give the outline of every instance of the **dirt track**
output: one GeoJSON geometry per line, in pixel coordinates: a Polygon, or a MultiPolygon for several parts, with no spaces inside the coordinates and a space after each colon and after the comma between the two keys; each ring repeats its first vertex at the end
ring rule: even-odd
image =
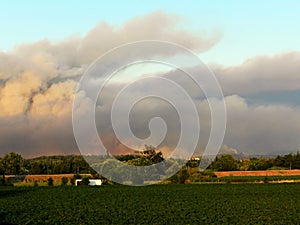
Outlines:
{"type": "MultiPolygon", "coordinates": [[[[61,181],[62,176],[63,177],[67,177],[70,180],[73,176],[75,174],[51,174],[47,175],[21,175],[17,176],[9,175],[5,177],[8,178],[16,178],[22,182],[35,182],[33,181],[45,182],[51,177],[55,183],[57,181],[61,181]]],[[[80,174],[83,176],[88,175],[86,176],[90,176],[90,174],[80,174]]]]}
{"type": "Polygon", "coordinates": [[[236,176],[300,176],[300,170],[267,170],[265,171],[237,171],[219,172],[215,172],[215,174],[217,177],[236,176]]]}

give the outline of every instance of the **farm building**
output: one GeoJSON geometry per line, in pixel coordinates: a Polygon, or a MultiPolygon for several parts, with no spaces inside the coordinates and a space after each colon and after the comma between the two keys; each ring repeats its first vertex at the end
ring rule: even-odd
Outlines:
{"type": "MultiPolygon", "coordinates": [[[[100,179],[90,179],[89,181],[89,185],[92,186],[101,186],[102,184],[102,180],[100,179]]],[[[83,184],[82,181],[82,179],[76,179],[75,184],[77,186],[79,186],[83,184]]]]}

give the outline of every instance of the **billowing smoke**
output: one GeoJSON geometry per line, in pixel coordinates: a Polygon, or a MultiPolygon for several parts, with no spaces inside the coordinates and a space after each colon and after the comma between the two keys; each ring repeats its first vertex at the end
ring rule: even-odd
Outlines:
{"type": "MultiPolygon", "coordinates": [[[[19,45],[9,52],[0,52],[0,153],[4,154],[11,151],[19,152],[25,156],[32,156],[50,154],[62,154],[79,153],[73,134],[71,119],[74,94],[78,81],[90,63],[107,51],[119,45],[129,42],[147,39],[154,39],[175,42],[199,53],[209,50],[222,37],[217,32],[207,36],[205,32],[188,30],[178,26],[180,18],[158,11],[145,16],[135,18],[120,26],[114,26],[101,22],[84,37],[74,36],[60,42],[54,43],[48,40],[42,40],[36,43],[19,45]]],[[[223,151],[228,152],[245,152],[251,154],[261,154],[271,152],[291,152],[299,149],[300,143],[300,109],[299,105],[300,93],[300,52],[288,52],[271,57],[265,56],[255,57],[240,65],[229,67],[215,65],[211,67],[215,73],[226,96],[225,100],[228,113],[227,129],[224,142],[223,151]]],[[[152,99],[147,99],[138,103],[131,113],[135,123],[131,130],[140,138],[145,138],[149,133],[147,122],[155,113],[164,118],[170,131],[160,147],[167,155],[171,152],[179,133],[178,117],[173,108],[164,102],[152,99]]],[[[211,113],[205,97],[195,89],[195,84],[188,80],[183,80],[178,70],[169,70],[158,75],[180,81],[186,86],[189,94],[195,100],[197,109],[200,113],[201,131],[200,141],[197,147],[198,153],[203,150],[209,137],[211,113]]],[[[97,128],[101,127],[101,137],[104,143],[115,153],[127,153],[131,151],[114,138],[110,124],[106,124],[101,118],[96,116],[97,128]]],[[[111,102],[112,93],[104,92],[96,112],[105,115],[109,112],[105,102],[111,102]]],[[[141,92],[147,88],[146,84],[136,91],[141,92]]],[[[80,109],[84,113],[84,103],[80,109]]],[[[117,81],[114,88],[119,89],[117,81]]]]}
{"type": "MultiPolygon", "coordinates": [[[[144,16],[135,18],[120,26],[115,26],[102,22],[84,36],[74,36],[60,42],[54,43],[48,40],[42,40],[35,43],[20,45],[6,53],[0,51],[0,150],[2,155],[13,150],[27,156],[50,154],[58,154],[79,153],[73,135],[71,121],[71,114],[74,95],[77,83],[85,70],[95,59],[111,49],[125,43],[147,39],[155,39],[177,43],[199,52],[205,51],[212,47],[221,37],[218,33],[208,36],[203,32],[192,31],[179,27],[180,18],[157,11],[144,16]]],[[[111,134],[107,134],[107,144],[114,149],[122,149],[118,142],[110,138],[111,134]]]]}

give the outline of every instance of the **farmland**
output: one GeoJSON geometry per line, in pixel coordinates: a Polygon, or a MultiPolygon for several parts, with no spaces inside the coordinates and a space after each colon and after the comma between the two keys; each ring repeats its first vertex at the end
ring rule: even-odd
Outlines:
{"type": "Polygon", "coordinates": [[[300,184],[241,184],[237,185],[231,184],[204,184],[202,185],[155,185],[143,187],[133,187],[117,185],[110,185],[99,187],[76,187],[72,186],[40,187],[0,187],[0,223],[23,224],[198,224],[293,224],[297,224],[300,216],[300,184]]]}

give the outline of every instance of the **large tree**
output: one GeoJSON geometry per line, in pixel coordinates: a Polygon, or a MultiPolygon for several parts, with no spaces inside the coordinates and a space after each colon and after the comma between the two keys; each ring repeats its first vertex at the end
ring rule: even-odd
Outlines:
{"type": "Polygon", "coordinates": [[[145,145],[144,149],[140,151],[135,151],[136,155],[137,153],[139,157],[148,159],[149,161],[150,159],[151,164],[155,164],[160,162],[164,160],[163,155],[161,151],[157,151],[156,147],[155,147],[152,145],[145,145]]]}
{"type": "Polygon", "coordinates": [[[24,170],[24,161],[23,157],[19,154],[12,152],[10,153],[5,155],[1,160],[1,174],[2,172],[3,176],[8,175],[18,175],[23,174],[24,170]]]}
{"type": "Polygon", "coordinates": [[[234,171],[238,169],[237,164],[237,162],[232,155],[223,155],[216,157],[215,161],[213,161],[211,165],[212,169],[219,171],[234,171]]]}

